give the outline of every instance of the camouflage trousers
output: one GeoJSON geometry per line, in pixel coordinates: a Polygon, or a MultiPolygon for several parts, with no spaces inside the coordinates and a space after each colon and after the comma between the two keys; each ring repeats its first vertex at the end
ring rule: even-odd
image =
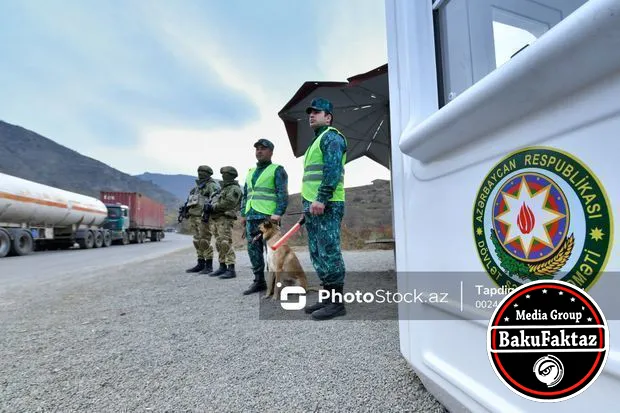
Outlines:
{"type": "Polygon", "coordinates": [[[258,280],[259,278],[264,279],[265,264],[264,259],[264,245],[261,241],[256,244],[251,243],[253,236],[250,234],[257,232],[259,224],[263,222],[263,219],[259,219],[255,220],[246,220],[246,236],[248,253],[252,266],[252,270],[255,275],[255,279],[258,280]]]}
{"type": "Polygon", "coordinates": [[[198,260],[199,259],[213,259],[213,248],[211,244],[212,236],[211,223],[207,224],[202,222],[201,217],[191,216],[188,219],[193,234],[193,243],[196,250],[198,260]]]}
{"type": "MultiPolygon", "coordinates": [[[[311,215],[306,212],[305,217],[305,225],[308,236],[308,243],[311,261],[314,268],[323,285],[343,285],[345,276],[345,266],[341,250],[341,224],[344,214],[344,202],[327,202],[323,215],[311,215]]],[[[309,209],[310,203],[304,200],[304,211],[309,209]]]]}
{"type": "Polygon", "coordinates": [[[222,216],[220,217],[211,218],[212,230],[216,241],[215,243],[218,254],[218,260],[220,264],[227,264],[225,265],[235,264],[235,254],[233,246],[232,232],[233,224],[233,219],[222,216]]]}

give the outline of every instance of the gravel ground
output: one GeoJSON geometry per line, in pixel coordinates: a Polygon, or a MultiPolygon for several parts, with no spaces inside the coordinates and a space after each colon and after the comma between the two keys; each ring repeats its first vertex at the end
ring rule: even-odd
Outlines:
{"type": "MultiPolygon", "coordinates": [[[[238,253],[238,278],[227,280],[187,274],[183,271],[194,263],[193,252],[188,249],[155,260],[100,271],[95,277],[67,279],[13,290],[0,298],[0,317],[2,328],[0,336],[0,410],[9,412],[68,411],[376,411],[444,412],[443,408],[424,388],[399,352],[397,322],[394,318],[372,321],[355,318],[355,314],[331,321],[259,319],[259,296],[242,296],[241,292],[251,281],[247,253],[238,253]]],[[[393,250],[344,252],[348,270],[394,269],[393,250]]],[[[304,268],[310,268],[307,253],[299,252],[304,268]]]]}

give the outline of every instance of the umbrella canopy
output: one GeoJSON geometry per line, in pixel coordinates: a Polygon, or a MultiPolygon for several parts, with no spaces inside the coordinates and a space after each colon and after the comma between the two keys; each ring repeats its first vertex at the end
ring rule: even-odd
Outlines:
{"type": "Polygon", "coordinates": [[[308,122],[308,115],[304,112],[313,98],[320,97],[330,100],[333,105],[334,126],[344,134],[348,141],[347,162],[366,156],[389,169],[390,165],[389,93],[387,64],[367,72],[348,78],[346,82],[305,82],[278,114],[284,123],[294,155],[298,157],[302,156],[313,140],[314,133],[308,122]]]}

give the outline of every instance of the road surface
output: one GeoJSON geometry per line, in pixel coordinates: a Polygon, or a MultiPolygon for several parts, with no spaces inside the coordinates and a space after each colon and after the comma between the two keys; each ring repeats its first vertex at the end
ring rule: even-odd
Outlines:
{"type": "Polygon", "coordinates": [[[192,236],[167,232],[165,238],[159,242],[152,242],[148,241],[142,244],[132,244],[124,246],[114,245],[108,248],[101,248],[85,250],[80,249],[61,251],[39,251],[27,256],[8,257],[0,258],[0,292],[13,287],[23,287],[31,283],[41,283],[71,276],[79,273],[81,277],[86,277],[98,270],[137,262],[150,260],[186,248],[192,248],[192,236]]]}
{"type": "MultiPolygon", "coordinates": [[[[398,323],[396,316],[376,318],[349,304],[347,315],[337,320],[317,322],[301,311],[295,319],[278,320],[261,317],[261,308],[278,306],[255,295],[245,296],[240,293],[248,287],[253,277],[247,251],[236,251],[237,278],[227,280],[184,273],[196,260],[192,248],[183,249],[148,261],[134,262],[157,253],[153,248],[167,249],[162,244],[112,248],[119,252],[112,254],[104,250],[37,254],[21,262],[36,273],[22,274],[22,284],[0,294],[0,412],[56,411],[69,412],[96,411],[211,411],[224,412],[257,411],[333,412],[372,411],[445,412],[441,405],[428,393],[400,353],[398,323]],[[88,273],[77,271],[71,275],[54,267],[64,262],[67,253],[101,268],[88,273]],[[105,257],[124,260],[125,264],[105,266],[105,257]],[[45,276],[48,281],[36,283],[30,281],[45,276]]],[[[395,289],[393,251],[345,251],[344,256],[348,271],[347,289],[356,288],[354,272],[358,272],[357,285],[380,281],[395,289]]],[[[191,238],[169,238],[171,247],[191,245],[191,238]]],[[[312,269],[307,251],[297,253],[304,268],[312,269]]],[[[16,259],[2,263],[4,268],[16,269],[16,259]]],[[[316,275],[309,273],[311,285],[317,285],[316,275]]]]}

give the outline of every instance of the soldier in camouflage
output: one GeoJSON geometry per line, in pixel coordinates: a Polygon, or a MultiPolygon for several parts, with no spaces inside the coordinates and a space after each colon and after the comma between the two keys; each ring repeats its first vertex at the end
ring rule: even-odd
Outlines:
{"type": "Polygon", "coordinates": [[[211,167],[203,165],[198,168],[198,178],[196,181],[196,185],[190,192],[187,201],[188,213],[189,217],[188,220],[193,233],[193,243],[196,250],[198,265],[186,270],[187,273],[197,273],[205,270],[212,271],[213,247],[211,246],[212,232],[209,224],[205,224],[202,220],[204,207],[220,190],[220,186],[212,177],[213,171],[211,167]]]}
{"type": "Polygon", "coordinates": [[[252,265],[254,280],[248,289],[242,293],[246,295],[261,291],[266,290],[264,254],[264,243],[252,243],[253,234],[258,231],[258,225],[266,219],[279,223],[288,206],[288,176],[283,166],[271,162],[274,146],[272,142],[266,139],[260,139],[254,144],[257,163],[256,167],[250,169],[246,177],[241,208],[241,223],[245,226],[248,252],[252,265]]]}
{"type": "Polygon", "coordinates": [[[306,313],[311,314],[314,319],[323,320],[346,314],[344,303],[334,298],[334,292],[343,294],[345,267],[341,249],[340,229],[344,213],[345,200],[344,179],[344,167],[346,160],[347,141],[343,134],[332,126],[333,120],[333,104],[326,99],[318,98],[312,101],[306,112],[309,116],[309,123],[316,136],[304,155],[304,173],[302,185],[302,197],[311,261],[324,289],[330,293],[329,300],[317,303],[305,309],[306,313]]]}
{"type": "Polygon", "coordinates": [[[216,248],[218,253],[219,267],[216,271],[209,271],[203,270],[201,273],[211,276],[219,276],[220,279],[227,279],[236,277],[235,266],[235,253],[233,247],[232,233],[233,223],[237,218],[237,212],[239,212],[242,195],[241,187],[235,178],[239,175],[237,171],[233,166],[226,166],[219,169],[223,179],[221,183],[221,192],[217,194],[213,200],[210,215],[210,220],[212,224],[213,233],[216,240],[216,248]]]}

